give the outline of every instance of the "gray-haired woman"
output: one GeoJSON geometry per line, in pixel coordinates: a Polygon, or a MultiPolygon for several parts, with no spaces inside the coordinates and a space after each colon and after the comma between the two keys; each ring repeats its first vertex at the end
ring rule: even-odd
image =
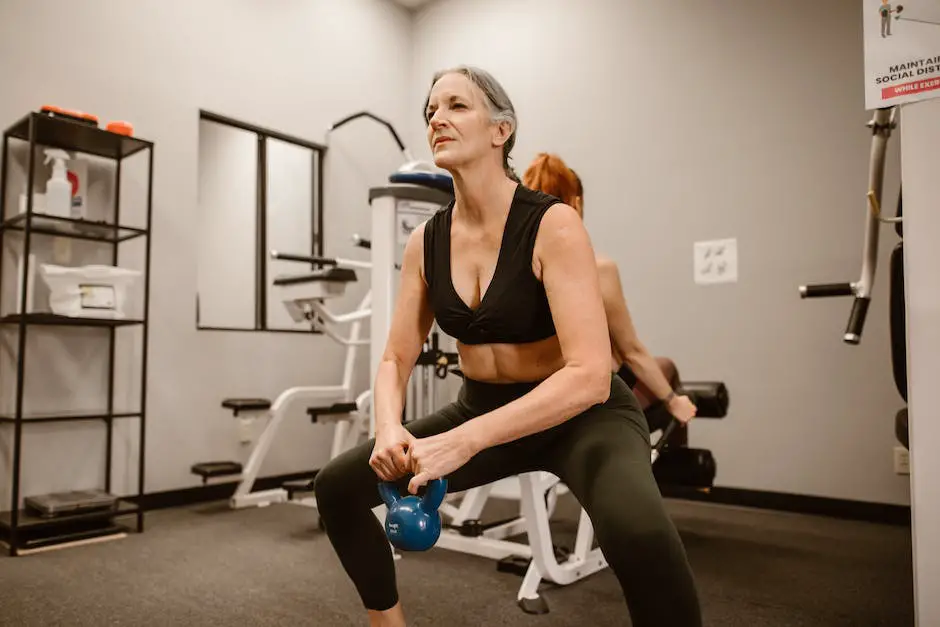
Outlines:
{"type": "Polygon", "coordinates": [[[371,625],[405,625],[388,539],[371,510],[381,503],[376,483],[393,480],[413,493],[432,479],[447,478],[450,491],[462,491],[521,473],[540,470],[554,473],[565,483],[591,518],[598,543],[621,585],[634,626],[698,627],[702,621],[693,576],[681,541],[665,509],[650,465],[650,437],[647,423],[630,388],[609,370],[611,349],[592,246],[577,211],[555,198],[523,187],[508,162],[518,129],[515,111],[507,93],[491,75],[477,68],[461,67],[436,73],[425,105],[427,136],[436,165],[449,171],[454,178],[455,200],[410,234],[404,253],[397,302],[383,357],[374,384],[375,438],[329,462],[317,475],[315,491],[321,517],[336,552],[368,612],[371,625]],[[406,385],[434,318],[444,332],[456,339],[464,381],[457,400],[431,415],[402,426],[401,421],[406,385]]]}

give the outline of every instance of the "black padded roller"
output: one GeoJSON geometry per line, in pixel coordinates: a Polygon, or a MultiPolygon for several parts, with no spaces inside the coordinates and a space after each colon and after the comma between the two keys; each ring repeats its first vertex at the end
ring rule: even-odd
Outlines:
{"type": "Polygon", "coordinates": [[[726,416],[729,404],[729,395],[726,385],[720,381],[703,381],[701,382],[682,382],[682,392],[687,395],[697,408],[696,418],[722,418],[726,416]]]}

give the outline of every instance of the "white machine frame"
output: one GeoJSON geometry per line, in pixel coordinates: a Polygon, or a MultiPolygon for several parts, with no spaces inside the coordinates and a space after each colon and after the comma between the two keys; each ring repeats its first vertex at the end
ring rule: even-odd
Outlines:
{"type": "MultiPolygon", "coordinates": [[[[345,294],[346,283],[308,282],[278,286],[283,303],[295,321],[307,321],[346,348],[343,376],[340,384],[331,386],[300,386],[287,389],[278,396],[267,411],[244,411],[248,420],[267,418],[267,422],[240,476],[239,484],[230,500],[230,506],[235,509],[289,502],[316,509],[316,499],[312,497],[290,499],[286,488],[254,491],[253,488],[264,460],[290,407],[300,404],[311,406],[328,406],[335,403],[355,402],[356,410],[346,413],[324,413],[317,419],[335,423],[330,455],[331,459],[356,445],[367,432],[367,420],[371,410],[371,390],[367,390],[353,398],[352,381],[358,349],[370,342],[360,338],[363,321],[372,315],[372,291],[368,292],[353,311],[343,314],[335,314],[325,303],[325,299],[341,297],[345,294]],[[349,324],[348,336],[341,335],[338,328],[349,324]]],[[[330,260],[336,267],[354,269],[371,269],[371,263],[347,259],[330,260]]],[[[309,258],[280,254],[273,250],[272,258],[310,262],[309,258]]]]}

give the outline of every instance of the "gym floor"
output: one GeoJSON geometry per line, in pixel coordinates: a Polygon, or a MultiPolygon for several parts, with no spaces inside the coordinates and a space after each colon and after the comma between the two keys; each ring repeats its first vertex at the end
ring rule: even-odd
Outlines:
{"type": "MultiPolygon", "coordinates": [[[[0,608],[3,624],[20,627],[45,625],[92,626],[112,625],[285,626],[352,626],[366,624],[358,602],[325,536],[315,528],[311,510],[292,505],[232,511],[223,502],[150,512],[144,535],[130,534],[126,539],[15,558],[0,557],[0,608]]],[[[727,627],[792,626],[901,626],[914,624],[910,528],[671,500],[667,503],[685,542],[699,585],[707,625],[727,627]]],[[[542,587],[552,613],[540,616],[525,615],[514,603],[520,577],[496,571],[494,562],[437,549],[425,554],[412,554],[398,562],[400,588],[411,626],[536,625],[540,627],[629,624],[616,580],[608,570],[566,588],[542,587]]],[[[577,510],[568,495],[559,499],[554,532],[558,544],[573,544],[577,510]]],[[[486,514],[503,517],[501,502],[486,514]]]]}

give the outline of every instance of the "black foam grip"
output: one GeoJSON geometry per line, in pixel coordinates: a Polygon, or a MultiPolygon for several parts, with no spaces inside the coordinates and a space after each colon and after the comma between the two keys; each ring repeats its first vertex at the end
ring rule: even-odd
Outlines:
{"type": "Polygon", "coordinates": [[[806,285],[801,288],[801,294],[803,298],[839,297],[850,296],[854,294],[851,283],[829,283],[827,284],[806,285]]]}
{"type": "Polygon", "coordinates": [[[356,245],[359,247],[367,249],[371,249],[371,240],[362,238],[361,238],[357,241],[356,245]]]}
{"type": "Polygon", "coordinates": [[[845,342],[853,344],[857,344],[860,340],[864,326],[870,302],[870,298],[858,297],[854,300],[845,334],[845,342]]]}
{"type": "Polygon", "coordinates": [[[703,382],[683,382],[681,391],[686,394],[697,408],[696,417],[707,418],[724,418],[727,414],[729,403],[729,395],[726,385],[719,381],[705,381],[703,382]]]}

